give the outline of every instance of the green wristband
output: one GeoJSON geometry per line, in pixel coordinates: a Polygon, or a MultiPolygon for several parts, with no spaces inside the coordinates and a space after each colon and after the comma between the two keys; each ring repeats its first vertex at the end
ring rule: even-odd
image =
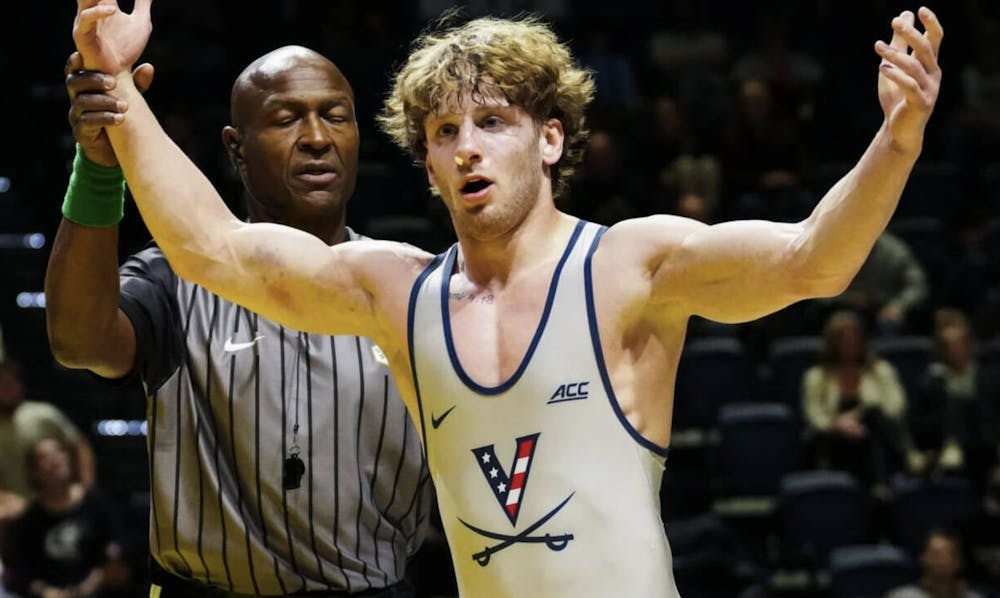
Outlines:
{"type": "Polygon", "coordinates": [[[100,165],[86,158],[79,144],[77,144],[73,168],[62,207],[63,216],[68,220],[81,225],[92,227],[109,227],[118,224],[123,217],[125,181],[120,166],[108,167],[100,165]]]}

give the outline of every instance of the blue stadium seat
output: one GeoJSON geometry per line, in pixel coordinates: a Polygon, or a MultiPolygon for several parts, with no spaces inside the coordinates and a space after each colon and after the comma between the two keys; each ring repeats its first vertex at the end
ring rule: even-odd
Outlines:
{"type": "Polygon", "coordinates": [[[788,474],[781,480],[778,498],[778,513],[786,549],[816,563],[821,562],[831,550],[840,547],[864,542],[868,536],[872,511],[871,501],[866,491],[852,475],[842,472],[815,471],[788,474]]]}
{"type": "Polygon", "coordinates": [[[962,478],[945,478],[934,480],[928,480],[900,475],[893,478],[891,486],[891,504],[893,529],[897,543],[916,554],[921,550],[928,532],[935,526],[951,524],[958,518],[975,508],[975,498],[969,482],[962,478]]]}
{"type": "Polygon", "coordinates": [[[894,219],[890,224],[889,231],[904,241],[923,267],[931,283],[939,282],[945,277],[950,259],[952,237],[944,223],[938,217],[911,217],[894,219]]]}
{"type": "Polygon", "coordinates": [[[876,353],[894,366],[909,397],[915,396],[926,373],[934,354],[934,347],[933,342],[929,337],[916,335],[906,335],[902,336],[876,338],[873,342],[873,347],[876,353]]]}
{"type": "Polygon", "coordinates": [[[817,363],[822,347],[822,339],[818,336],[799,336],[775,339],[768,350],[768,363],[770,371],[769,384],[770,394],[773,399],[793,407],[797,414],[800,410],[802,379],[806,370],[817,363]]]}
{"type": "Polygon", "coordinates": [[[740,340],[722,337],[697,339],[690,342],[684,347],[678,368],[675,395],[674,418],[673,423],[675,428],[710,428],[715,426],[719,408],[726,403],[747,401],[754,394],[752,369],[740,340]]]}
{"type": "Polygon", "coordinates": [[[982,367],[989,369],[996,373],[1000,373],[1000,340],[995,340],[981,345],[978,352],[978,359],[982,367]]]}
{"type": "Polygon", "coordinates": [[[791,409],[785,405],[774,403],[749,403],[722,406],[719,417],[720,451],[728,488],[733,493],[744,495],[769,496],[776,494],[781,477],[798,466],[801,441],[799,425],[791,409]]]}
{"type": "Polygon", "coordinates": [[[830,554],[831,598],[883,598],[888,591],[912,582],[916,577],[917,571],[912,561],[903,550],[893,546],[883,545],[855,545],[836,549],[830,554]]]}

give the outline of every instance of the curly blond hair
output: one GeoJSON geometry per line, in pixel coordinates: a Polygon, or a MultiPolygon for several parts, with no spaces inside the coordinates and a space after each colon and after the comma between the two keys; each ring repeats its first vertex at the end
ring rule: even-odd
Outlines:
{"type": "Polygon", "coordinates": [[[561,121],[565,135],[563,156],[552,171],[554,197],[565,192],[568,180],[581,160],[587,136],[584,113],[594,94],[592,74],[578,65],[565,45],[559,42],[552,30],[535,17],[528,16],[516,19],[481,18],[437,32],[426,32],[415,40],[409,59],[395,75],[392,89],[378,118],[381,128],[401,147],[422,163],[426,157],[425,117],[439,109],[440,103],[468,92],[477,103],[485,97],[484,87],[498,89],[511,104],[521,107],[538,123],[553,117],[561,121]]]}

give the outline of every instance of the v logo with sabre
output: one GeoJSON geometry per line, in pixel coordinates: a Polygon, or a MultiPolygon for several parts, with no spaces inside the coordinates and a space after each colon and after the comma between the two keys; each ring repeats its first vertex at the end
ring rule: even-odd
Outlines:
{"type": "MultiPolygon", "coordinates": [[[[526,489],[532,461],[540,433],[517,438],[514,460],[509,475],[500,464],[493,445],[484,446],[472,450],[478,464],[501,507],[513,526],[515,526],[526,489]]],[[[517,543],[545,543],[547,547],[554,551],[561,551],[574,536],[570,534],[530,536],[530,534],[550,519],[567,504],[572,497],[572,493],[548,513],[516,535],[493,532],[474,526],[459,518],[460,522],[472,531],[484,537],[501,541],[472,556],[482,566],[486,566],[489,562],[491,555],[517,543]]]]}
{"type": "Polygon", "coordinates": [[[484,537],[500,541],[500,542],[472,555],[479,565],[485,567],[489,562],[492,555],[517,543],[544,543],[551,551],[560,551],[564,549],[570,540],[574,539],[574,535],[570,533],[555,535],[547,533],[543,535],[535,536],[529,535],[549,520],[568,503],[575,493],[572,493],[558,505],[548,513],[516,535],[510,535],[493,532],[476,527],[459,518],[460,522],[472,531],[484,537]]]}

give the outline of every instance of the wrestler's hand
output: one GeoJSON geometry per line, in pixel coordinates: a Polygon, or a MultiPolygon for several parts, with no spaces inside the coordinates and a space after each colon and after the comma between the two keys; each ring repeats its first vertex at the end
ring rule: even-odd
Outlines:
{"type": "Polygon", "coordinates": [[[129,14],[124,13],[119,9],[117,0],[78,0],[78,10],[73,27],[73,38],[77,49],[83,56],[83,69],[100,71],[115,76],[130,70],[143,51],[151,33],[152,27],[150,15],[151,0],[135,0],[133,12],[129,14]]]}
{"type": "MultiPolygon", "coordinates": [[[[74,52],[68,59],[65,71],[67,92],[71,102],[68,118],[75,139],[80,145],[87,158],[94,162],[109,167],[117,165],[117,159],[103,127],[119,125],[124,119],[124,114],[128,108],[125,102],[111,96],[108,92],[114,89],[117,81],[113,76],[99,72],[82,70],[82,58],[78,52],[74,52]]],[[[138,90],[143,93],[151,86],[154,70],[151,64],[143,63],[133,71],[133,80],[138,90]]]]}
{"type": "Polygon", "coordinates": [[[905,152],[919,152],[922,145],[924,128],[937,99],[942,74],[938,62],[938,55],[943,35],[943,29],[934,13],[924,6],[918,12],[925,31],[922,33],[916,29],[913,12],[905,11],[892,20],[893,35],[889,45],[879,40],[875,45],[875,52],[883,58],[879,68],[878,87],[879,100],[884,113],[888,130],[895,148],[905,152]]]}

